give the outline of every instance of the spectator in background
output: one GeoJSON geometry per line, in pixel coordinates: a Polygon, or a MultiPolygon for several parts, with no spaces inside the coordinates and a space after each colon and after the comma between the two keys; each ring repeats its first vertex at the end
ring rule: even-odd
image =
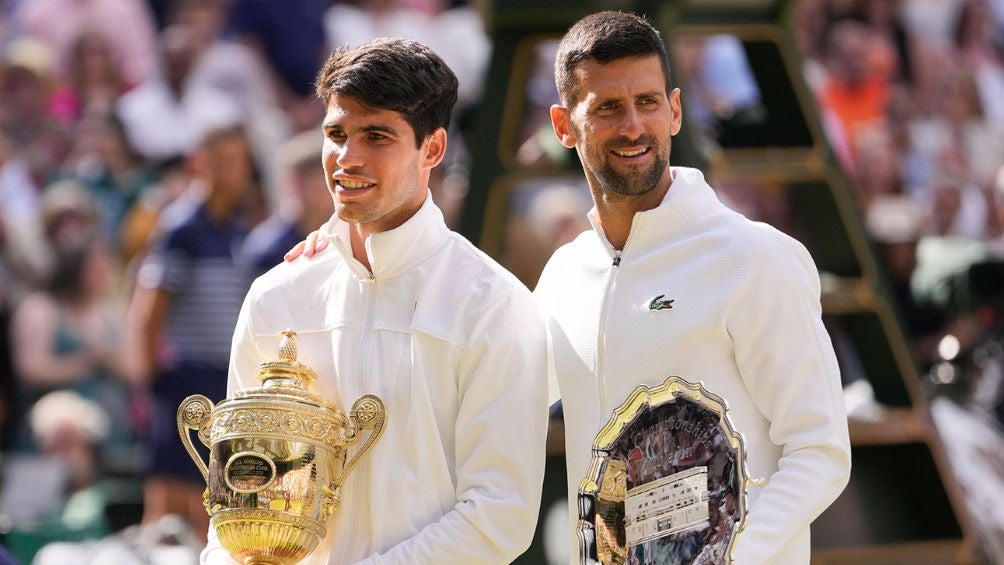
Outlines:
{"type": "Polygon", "coordinates": [[[873,30],[873,38],[877,45],[876,53],[872,56],[877,58],[877,66],[883,69],[896,82],[912,84],[913,80],[912,43],[901,18],[902,8],[902,0],[886,0],[879,2],[859,0],[859,9],[873,30]]]}
{"type": "MultiPolygon", "coordinates": [[[[110,417],[105,407],[93,400],[89,400],[74,392],[62,390],[46,394],[32,407],[30,415],[30,427],[42,453],[60,462],[68,472],[70,494],[75,494],[93,485],[98,476],[99,464],[96,448],[113,430],[115,423],[110,417]]],[[[94,523],[105,533],[107,526],[104,522],[103,505],[87,504],[88,521],[94,523]]]]}
{"type": "Polygon", "coordinates": [[[328,46],[332,48],[359,45],[377,37],[400,37],[418,41],[432,48],[455,72],[459,81],[457,111],[461,113],[479,100],[484,75],[491,51],[490,41],[485,31],[482,17],[474,3],[463,0],[366,0],[336,2],[326,12],[323,19],[328,46]]]}
{"type": "Polygon", "coordinates": [[[108,113],[112,111],[117,100],[129,87],[122,75],[122,65],[110,42],[105,35],[96,30],[83,30],[72,46],[71,57],[71,64],[63,81],[65,83],[56,95],[56,111],[67,123],[75,123],[86,113],[108,113]]]}
{"type": "Polygon", "coordinates": [[[116,59],[121,62],[122,78],[129,84],[137,84],[154,76],[157,66],[155,31],[149,9],[142,0],[30,0],[19,2],[13,15],[14,26],[20,33],[43,42],[53,50],[58,68],[65,70],[59,74],[72,75],[69,70],[76,62],[73,57],[74,47],[84,33],[91,30],[98,32],[108,41],[116,59]]]}
{"type": "Polygon", "coordinates": [[[948,154],[938,161],[932,181],[930,199],[924,208],[926,217],[927,235],[942,237],[961,237],[978,242],[982,241],[987,221],[987,204],[980,190],[973,182],[967,168],[957,159],[948,154]]]}
{"type": "Polygon", "coordinates": [[[852,171],[856,165],[853,149],[861,129],[884,119],[886,106],[889,98],[889,79],[876,68],[870,48],[874,45],[870,28],[860,21],[846,19],[834,23],[827,32],[824,55],[824,64],[827,76],[818,93],[819,103],[825,113],[832,114],[837,120],[829,126],[840,128],[836,135],[846,141],[852,150],[850,163],[844,163],[852,171]]]}
{"type": "Polygon", "coordinates": [[[277,84],[272,80],[265,62],[248,46],[232,39],[220,37],[220,32],[227,14],[226,4],[217,0],[181,0],[173,5],[171,18],[173,23],[187,29],[195,46],[194,60],[186,81],[185,90],[208,89],[226,98],[243,118],[257,167],[261,171],[268,204],[274,208],[278,206],[279,165],[276,161],[275,150],[290,136],[292,128],[291,121],[282,110],[277,84]]]}
{"type": "Polygon", "coordinates": [[[138,273],[131,314],[139,340],[140,371],[150,382],[153,400],[151,430],[151,463],[144,494],[144,523],[151,523],[168,513],[184,516],[199,535],[204,536],[208,526],[208,517],[202,503],[204,481],[177,436],[176,411],[182,399],[199,392],[215,400],[225,397],[231,336],[249,279],[238,263],[236,254],[247,232],[240,208],[252,181],[252,167],[247,140],[242,129],[233,127],[211,131],[188,160],[201,196],[192,196],[161,216],[160,235],[138,273]]]}
{"type": "Polygon", "coordinates": [[[154,76],[120,98],[116,111],[124,126],[127,139],[140,155],[153,161],[163,161],[185,155],[194,150],[205,132],[239,122],[241,112],[232,101],[212,88],[190,84],[190,77],[200,55],[199,30],[190,26],[176,24],[165,29],[161,37],[164,70],[162,76],[154,76]]]}
{"type": "Polygon", "coordinates": [[[503,253],[503,262],[512,273],[530,288],[535,286],[546,262],[555,250],[572,240],[589,227],[586,217],[589,207],[588,189],[584,186],[551,182],[541,186],[528,186],[515,191],[510,206],[511,212],[507,221],[503,253]]]}
{"type": "Polygon", "coordinates": [[[930,174],[921,180],[926,186],[921,187],[927,191],[931,190],[930,182],[937,170],[944,167],[962,170],[980,187],[986,187],[1004,157],[1004,139],[985,119],[973,75],[967,67],[959,66],[956,53],[945,45],[940,48],[928,47],[922,53],[924,72],[919,74],[924,77],[918,95],[923,105],[917,114],[909,118],[911,145],[928,162],[925,166],[930,174]]]}
{"type": "Polygon", "coordinates": [[[201,188],[197,183],[193,183],[184,158],[176,158],[161,164],[153,170],[154,181],[130,209],[121,225],[121,250],[123,263],[135,263],[133,259],[140,258],[148,248],[152,237],[156,234],[161,215],[174,205],[179,199],[185,202],[201,200],[201,188]]]}
{"type": "Polygon", "coordinates": [[[35,185],[43,185],[49,181],[67,154],[69,147],[69,139],[63,123],[58,120],[53,110],[52,99],[54,81],[52,53],[46,45],[35,40],[18,38],[4,46],[0,55],[0,117],[0,124],[22,162],[26,165],[35,185]]]}
{"type": "Polygon", "coordinates": [[[16,141],[4,126],[0,125],[0,269],[5,275],[5,293],[12,302],[17,300],[29,285],[42,281],[49,266],[50,257],[43,240],[40,218],[39,190],[27,163],[17,150],[16,141]]]}
{"type": "Polygon", "coordinates": [[[105,514],[106,492],[99,483],[101,462],[98,451],[112,424],[105,409],[99,403],[68,390],[57,390],[42,397],[31,409],[30,426],[42,456],[11,458],[19,464],[8,467],[4,485],[5,511],[10,521],[5,543],[23,563],[83,563],[79,552],[67,555],[59,562],[43,561],[36,552],[40,545],[67,540],[90,540],[103,537],[109,533],[109,524],[105,514]]]}
{"type": "Polygon", "coordinates": [[[994,18],[987,0],[970,0],[964,3],[957,17],[954,32],[954,41],[963,61],[973,74],[980,101],[987,120],[999,133],[1004,133],[1004,63],[1001,58],[1004,53],[1004,28],[1000,27],[1001,23],[994,18]]]}
{"type": "Polygon", "coordinates": [[[291,119],[294,132],[302,131],[317,125],[323,113],[312,97],[314,76],[326,54],[325,36],[322,24],[329,0],[285,0],[281,2],[263,2],[256,0],[234,0],[229,15],[228,32],[233,38],[252,48],[266,63],[272,74],[274,85],[279,94],[281,105],[291,119]]]}
{"type": "Polygon", "coordinates": [[[104,237],[112,244],[117,252],[122,252],[122,224],[134,206],[153,182],[153,176],[146,164],[133,150],[126,138],[121,121],[115,115],[93,111],[88,113],[78,125],[75,137],[76,141],[64,173],[82,183],[101,210],[104,237]]]}
{"type": "MultiPolygon", "coordinates": [[[[109,252],[97,235],[97,211],[84,189],[73,183],[63,182],[47,188],[44,206],[46,240],[54,251],[55,262],[47,285],[26,295],[18,304],[13,314],[11,333],[16,371],[20,380],[17,405],[20,418],[25,417],[29,409],[42,395],[55,390],[69,390],[104,407],[112,421],[114,449],[121,454],[132,444],[134,427],[129,416],[129,394],[126,382],[134,373],[122,329],[124,314],[122,307],[113,298],[109,252]]],[[[36,449],[27,430],[27,421],[21,421],[17,447],[24,450],[36,449]]]]}
{"type": "Polygon", "coordinates": [[[978,191],[967,177],[966,168],[943,160],[938,163],[932,186],[931,200],[921,207],[922,218],[924,229],[916,251],[916,265],[911,276],[911,290],[917,303],[933,305],[942,312],[957,310],[957,298],[954,280],[974,263],[987,259],[989,250],[982,236],[987,214],[987,208],[978,191]]]}
{"type": "Polygon", "coordinates": [[[903,194],[904,188],[900,173],[900,155],[893,138],[887,128],[877,124],[862,130],[857,139],[856,150],[858,160],[852,187],[859,209],[865,211],[869,210],[873,201],[884,196],[903,194]]]}
{"type": "Polygon", "coordinates": [[[280,157],[282,164],[283,180],[279,210],[268,219],[257,226],[249,235],[241,253],[253,276],[257,277],[283,261],[285,253],[309,234],[317,226],[327,221],[333,213],[333,204],[325,182],[324,172],[317,159],[322,140],[315,131],[307,131],[296,136],[284,145],[280,157]]]}
{"type": "Polygon", "coordinates": [[[943,315],[931,306],[918,303],[912,291],[912,277],[917,265],[918,246],[922,236],[923,212],[915,200],[904,194],[880,194],[875,196],[865,218],[865,225],[886,268],[894,301],[905,327],[907,335],[911,340],[918,354],[918,359],[926,363],[933,359],[935,344],[932,338],[941,328],[944,322],[943,315]]]}

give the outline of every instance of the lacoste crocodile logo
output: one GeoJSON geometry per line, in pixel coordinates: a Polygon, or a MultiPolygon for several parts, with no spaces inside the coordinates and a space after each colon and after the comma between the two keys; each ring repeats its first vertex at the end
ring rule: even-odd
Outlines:
{"type": "Polygon", "coordinates": [[[665,294],[654,297],[649,303],[648,306],[649,310],[654,311],[668,310],[673,308],[673,304],[676,299],[664,300],[665,294]]]}

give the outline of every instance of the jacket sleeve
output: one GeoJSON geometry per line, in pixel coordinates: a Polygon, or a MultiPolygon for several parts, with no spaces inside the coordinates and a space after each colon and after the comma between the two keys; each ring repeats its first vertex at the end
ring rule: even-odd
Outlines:
{"type": "Polygon", "coordinates": [[[457,385],[460,400],[455,427],[455,456],[456,504],[439,521],[428,525],[415,536],[363,561],[367,564],[438,564],[443,563],[494,564],[511,562],[529,546],[537,522],[544,468],[547,409],[546,351],[543,325],[528,292],[522,289],[511,292],[485,309],[469,338],[458,367],[457,385]]]}
{"type": "Polygon", "coordinates": [[[773,563],[778,555],[839,495],[848,481],[851,461],[847,424],[836,357],[829,336],[822,323],[818,272],[804,247],[783,235],[756,241],[748,257],[753,262],[749,274],[728,313],[726,324],[734,344],[735,360],[753,402],[769,422],[769,437],[783,450],[777,469],[751,506],[746,530],[737,543],[735,562],[741,565],[773,563]]]}

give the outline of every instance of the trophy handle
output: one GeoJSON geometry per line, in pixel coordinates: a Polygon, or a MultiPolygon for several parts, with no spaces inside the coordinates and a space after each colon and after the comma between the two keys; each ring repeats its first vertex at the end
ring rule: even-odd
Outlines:
{"type": "Polygon", "coordinates": [[[190,395],[178,407],[177,421],[178,429],[181,440],[188,453],[199,469],[208,484],[208,471],[207,466],[193,446],[190,435],[189,430],[197,431],[201,441],[208,446],[208,425],[212,418],[212,412],[214,405],[208,398],[202,395],[190,395]]]}
{"type": "Polygon", "coordinates": [[[340,486],[359,460],[382,434],[386,418],[386,412],[384,404],[380,398],[374,395],[363,395],[354,402],[349,416],[353,423],[356,430],[363,429],[371,430],[369,436],[353,457],[347,462],[341,474],[334,482],[334,488],[340,486]]]}

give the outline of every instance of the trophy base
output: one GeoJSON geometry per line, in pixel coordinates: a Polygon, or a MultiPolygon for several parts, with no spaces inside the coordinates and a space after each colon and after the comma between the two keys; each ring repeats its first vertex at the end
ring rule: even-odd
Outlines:
{"type": "Polygon", "coordinates": [[[214,525],[222,547],[237,561],[245,565],[292,565],[303,559],[313,551],[326,533],[323,524],[315,520],[281,511],[253,509],[230,509],[218,511],[213,515],[214,525]]]}

